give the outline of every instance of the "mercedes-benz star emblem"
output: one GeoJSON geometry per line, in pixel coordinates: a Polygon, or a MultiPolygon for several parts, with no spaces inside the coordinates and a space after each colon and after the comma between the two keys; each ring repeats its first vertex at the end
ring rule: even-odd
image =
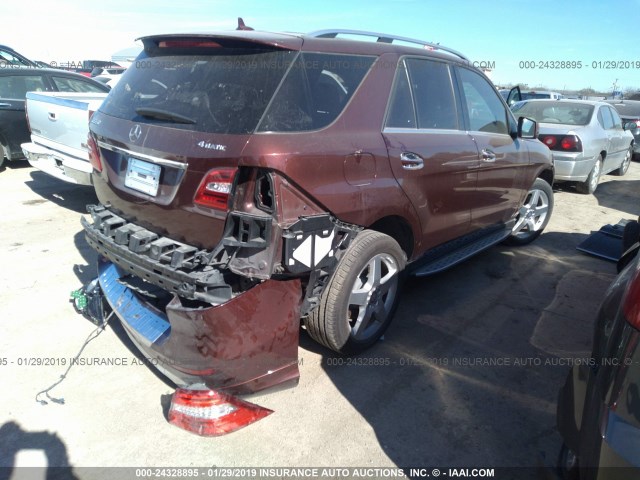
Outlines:
{"type": "Polygon", "coordinates": [[[132,142],[137,142],[142,134],[142,130],[140,125],[136,123],[131,129],[129,133],[129,140],[132,142]]]}

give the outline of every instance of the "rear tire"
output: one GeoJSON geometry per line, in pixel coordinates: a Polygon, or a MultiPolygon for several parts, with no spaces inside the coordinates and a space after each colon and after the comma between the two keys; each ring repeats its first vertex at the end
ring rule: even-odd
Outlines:
{"type": "Polygon", "coordinates": [[[528,193],[516,217],[516,221],[511,234],[505,241],[506,244],[519,246],[529,244],[539,237],[548,223],[550,219],[554,204],[553,191],[551,187],[546,181],[541,178],[537,178],[528,193]]]}
{"type": "Polygon", "coordinates": [[[599,183],[600,178],[602,169],[602,157],[600,154],[587,178],[584,182],[577,183],[576,188],[579,193],[588,194],[593,194],[596,190],[599,183]]]}
{"type": "Polygon", "coordinates": [[[304,321],[307,331],[312,338],[321,344],[341,354],[350,355],[361,352],[376,342],[384,333],[391,321],[397,307],[405,264],[405,254],[395,240],[389,236],[372,230],[364,230],[357,235],[340,260],[332,276],[321,297],[320,304],[308,316],[304,321]]]}

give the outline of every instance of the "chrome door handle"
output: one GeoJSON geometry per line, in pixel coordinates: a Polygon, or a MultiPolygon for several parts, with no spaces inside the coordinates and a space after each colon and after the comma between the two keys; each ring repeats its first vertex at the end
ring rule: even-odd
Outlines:
{"type": "Polygon", "coordinates": [[[5,103],[0,103],[0,108],[6,108],[11,107],[11,104],[5,103]]]}
{"type": "Polygon", "coordinates": [[[56,115],[56,113],[52,112],[48,112],[48,116],[49,120],[54,121],[56,121],[57,120],[56,115]]]}
{"type": "Polygon", "coordinates": [[[403,168],[409,170],[415,170],[422,169],[424,165],[424,161],[419,155],[412,152],[402,152],[400,156],[401,163],[403,168]]]}
{"type": "Polygon", "coordinates": [[[482,160],[485,162],[495,162],[496,160],[496,154],[492,151],[488,149],[483,149],[481,153],[482,155],[482,160]]]}

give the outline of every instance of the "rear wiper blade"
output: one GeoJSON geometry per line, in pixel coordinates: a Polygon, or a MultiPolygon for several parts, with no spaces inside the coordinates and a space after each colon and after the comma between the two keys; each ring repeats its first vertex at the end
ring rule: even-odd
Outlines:
{"type": "Polygon", "coordinates": [[[137,114],[146,117],[156,119],[163,120],[176,123],[189,124],[194,124],[197,122],[191,118],[186,116],[161,109],[140,107],[135,110],[137,114]]]}

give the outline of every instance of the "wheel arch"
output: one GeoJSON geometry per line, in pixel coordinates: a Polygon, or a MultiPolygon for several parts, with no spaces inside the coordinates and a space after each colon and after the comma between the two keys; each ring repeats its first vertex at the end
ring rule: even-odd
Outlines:
{"type": "Polygon", "coordinates": [[[538,177],[543,179],[544,180],[551,186],[553,186],[554,178],[554,173],[553,169],[545,169],[539,173],[538,177]]]}
{"type": "Polygon", "coordinates": [[[390,215],[379,219],[369,226],[368,229],[374,230],[387,235],[394,239],[399,245],[406,255],[408,260],[411,258],[414,250],[415,237],[412,229],[410,223],[400,216],[394,215],[390,215]]]}

